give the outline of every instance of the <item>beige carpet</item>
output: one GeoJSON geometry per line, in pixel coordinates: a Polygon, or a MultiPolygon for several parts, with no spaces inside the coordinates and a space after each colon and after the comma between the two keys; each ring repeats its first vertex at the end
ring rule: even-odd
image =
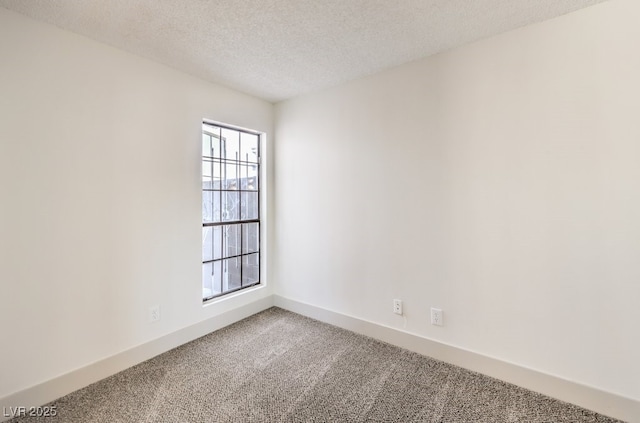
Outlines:
{"type": "Polygon", "coordinates": [[[616,420],[450,365],[277,308],[272,308],[263,312],[147,361],[53,402],[58,412],[57,417],[13,419],[11,423],[36,421],[89,423],[97,422],[434,422],[616,422],[616,420]]]}

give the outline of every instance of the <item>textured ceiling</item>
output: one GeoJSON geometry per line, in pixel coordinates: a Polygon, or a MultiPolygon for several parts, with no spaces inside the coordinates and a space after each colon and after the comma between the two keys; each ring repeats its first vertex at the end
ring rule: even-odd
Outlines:
{"type": "Polygon", "coordinates": [[[0,0],[0,6],[16,11],[200,77],[274,102],[371,74],[393,66],[415,60],[498,33],[561,15],[604,0],[0,0]]]}

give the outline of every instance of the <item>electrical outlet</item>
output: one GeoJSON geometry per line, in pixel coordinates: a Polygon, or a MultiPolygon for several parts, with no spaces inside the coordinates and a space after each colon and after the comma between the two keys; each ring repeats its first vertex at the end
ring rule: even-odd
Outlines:
{"type": "Polygon", "coordinates": [[[155,322],[160,320],[160,307],[159,305],[155,305],[149,308],[149,321],[150,323],[155,322]]]}
{"type": "Polygon", "coordinates": [[[441,309],[435,308],[431,308],[431,324],[434,325],[439,326],[443,326],[443,312],[441,309]]]}
{"type": "Polygon", "coordinates": [[[393,313],[400,315],[404,314],[403,313],[402,308],[402,300],[398,299],[394,299],[393,302],[393,313]]]}

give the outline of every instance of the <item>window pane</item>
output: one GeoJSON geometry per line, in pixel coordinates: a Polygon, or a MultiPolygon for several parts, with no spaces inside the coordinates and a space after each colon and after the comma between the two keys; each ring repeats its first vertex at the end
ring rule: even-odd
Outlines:
{"type": "Polygon", "coordinates": [[[212,189],[213,187],[212,166],[212,162],[207,160],[202,160],[202,189],[212,189]]]}
{"type": "Polygon", "coordinates": [[[259,178],[258,165],[251,165],[249,166],[248,177],[248,185],[247,189],[256,190],[260,189],[259,188],[259,178]]]}
{"type": "Polygon", "coordinates": [[[202,227],[202,261],[208,261],[213,259],[213,227],[202,227]]]}
{"type": "Polygon", "coordinates": [[[258,192],[242,192],[242,208],[241,219],[258,219],[258,192]]]}
{"type": "Polygon", "coordinates": [[[203,264],[203,298],[207,298],[212,296],[217,295],[222,293],[222,264],[220,260],[215,262],[203,264]]]}
{"type": "Polygon", "coordinates": [[[241,224],[235,225],[225,225],[223,231],[224,244],[223,249],[223,257],[228,257],[235,256],[240,254],[241,244],[241,224]]]}
{"type": "Polygon", "coordinates": [[[222,242],[223,226],[216,226],[212,227],[213,233],[213,259],[218,259],[222,258],[222,242]]]}
{"type": "Polygon", "coordinates": [[[211,141],[212,137],[209,135],[203,132],[202,137],[202,156],[210,157],[212,156],[211,141]]]}
{"type": "Polygon", "coordinates": [[[243,165],[239,167],[241,184],[240,185],[240,189],[245,190],[258,190],[258,177],[256,169],[257,169],[257,165],[243,165]]]}
{"type": "Polygon", "coordinates": [[[202,191],[202,214],[203,222],[209,223],[213,221],[214,214],[213,205],[213,198],[217,193],[214,194],[212,191],[202,191]]]}
{"type": "Polygon", "coordinates": [[[258,136],[254,134],[242,133],[241,136],[241,145],[240,160],[245,161],[256,163],[258,162],[258,136]]]}
{"type": "Polygon", "coordinates": [[[203,227],[202,234],[203,232],[202,250],[203,248],[203,261],[209,261],[214,259],[218,259],[222,257],[222,234],[223,230],[222,226],[210,226],[206,227],[203,227]]]}
{"type": "Polygon", "coordinates": [[[221,193],[218,191],[202,191],[202,205],[203,223],[221,222],[221,208],[220,204],[221,198],[221,193]]]}
{"type": "Polygon", "coordinates": [[[233,163],[222,163],[222,171],[223,173],[221,177],[223,181],[222,185],[222,189],[233,190],[238,189],[238,172],[239,170],[237,164],[233,163]]]}
{"type": "Polygon", "coordinates": [[[214,295],[213,280],[213,263],[203,264],[202,270],[203,292],[203,299],[214,295]]]}
{"type": "Polygon", "coordinates": [[[239,192],[222,192],[222,221],[234,221],[239,220],[240,216],[239,192]]]}
{"type": "Polygon", "coordinates": [[[212,157],[217,158],[221,158],[221,144],[220,140],[219,135],[218,135],[214,137],[213,136],[211,141],[213,154],[212,153],[212,157]]]}
{"type": "Polygon", "coordinates": [[[222,220],[222,204],[221,206],[222,198],[222,193],[219,191],[213,191],[212,193],[213,205],[213,221],[216,222],[221,222],[222,220]]]}
{"type": "Polygon", "coordinates": [[[243,262],[242,285],[244,286],[254,284],[259,282],[259,254],[251,254],[242,257],[243,262]]]}
{"type": "Polygon", "coordinates": [[[252,177],[247,178],[246,183],[246,190],[258,190],[258,177],[256,176],[252,177]]]}
{"type": "Polygon", "coordinates": [[[221,134],[222,132],[222,157],[225,159],[234,161],[239,160],[240,153],[239,136],[239,132],[234,130],[223,128],[221,134]]]}
{"type": "Polygon", "coordinates": [[[243,238],[242,251],[243,254],[257,252],[259,251],[259,223],[251,223],[249,224],[243,224],[242,234],[243,238]]]}
{"type": "Polygon", "coordinates": [[[207,124],[203,124],[203,156],[220,158],[220,131],[222,129],[216,126],[207,124]]]}
{"type": "Polygon", "coordinates": [[[235,258],[222,260],[223,272],[223,284],[222,282],[223,291],[227,291],[239,288],[241,287],[241,272],[240,267],[242,263],[240,257],[235,258]]]}
{"type": "Polygon", "coordinates": [[[222,168],[223,167],[219,161],[214,161],[212,162],[213,168],[213,173],[212,177],[213,183],[212,188],[215,189],[221,189],[221,183],[220,183],[222,175],[221,176],[222,168]]]}

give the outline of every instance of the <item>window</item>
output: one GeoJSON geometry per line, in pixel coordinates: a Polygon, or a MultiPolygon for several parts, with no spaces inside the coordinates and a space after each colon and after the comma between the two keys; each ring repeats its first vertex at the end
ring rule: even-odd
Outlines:
{"type": "Polygon", "coordinates": [[[202,221],[203,263],[203,301],[260,284],[260,133],[205,122],[202,129],[202,221]]]}

